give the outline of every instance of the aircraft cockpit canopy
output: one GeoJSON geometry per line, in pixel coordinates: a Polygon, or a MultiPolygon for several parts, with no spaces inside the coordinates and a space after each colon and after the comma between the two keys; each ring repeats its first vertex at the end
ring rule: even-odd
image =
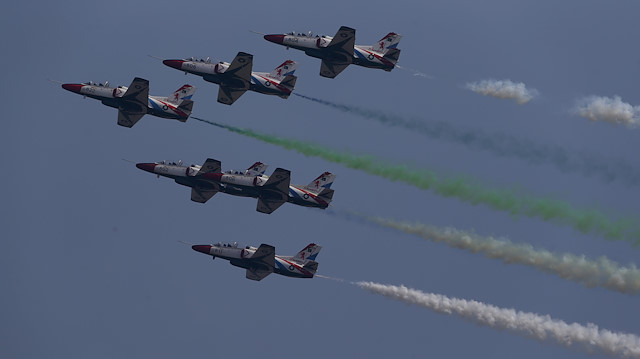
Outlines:
{"type": "Polygon", "coordinates": [[[242,175],[246,173],[244,171],[234,170],[228,170],[223,173],[228,174],[242,175]]]}
{"type": "MultiPolygon", "coordinates": [[[[216,245],[216,246],[221,247],[233,248],[237,248],[239,243],[235,242],[233,244],[229,243],[226,243],[224,244],[220,242],[219,241],[216,245]]],[[[248,250],[248,247],[247,248],[248,250]]]]}
{"type": "MultiPolygon", "coordinates": [[[[100,83],[95,83],[92,81],[88,81],[90,82],[86,82],[82,84],[85,85],[95,86],[102,87],[107,87],[109,83],[107,80],[104,84],[100,83]]],[[[119,87],[121,87],[120,85],[119,87]]]]}
{"type": "Polygon", "coordinates": [[[194,62],[210,63],[210,57],[208,57],[205,59],[199,58],[201,59],[197,59],[193,57],[190,57],[190,58],[186,60],[194,62]]]}

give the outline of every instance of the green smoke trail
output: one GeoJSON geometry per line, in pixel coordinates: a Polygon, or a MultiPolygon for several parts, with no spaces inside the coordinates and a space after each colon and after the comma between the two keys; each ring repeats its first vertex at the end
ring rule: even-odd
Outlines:
{"type": "Polygon", "coordinates": [[[519,194],[512,190],[489,188],[465,178],[439,178],[434,172],[410,168],[406,165],[399,165],[387,163],[372,156],[357,155],[342,151],[332,150],[316,144],[264,134],[254,131],[221,124],[199,118],[191,117],[197,120],[249,137],[309,156],[317,157],[393,181],[400,181],[422,189],[432,190],[441,196],[454,198],[474,204],[483,204],[495,210],[505,211],[514,215],[523,215],[571,226],[583,233],[596,233],[610,240],[626,240],[640,245],[640,221],[629,219],[612,220],[602,213],[594,209],[576,209],[566,202],[545,198],[537,198],[527,195],[519,194]]]}

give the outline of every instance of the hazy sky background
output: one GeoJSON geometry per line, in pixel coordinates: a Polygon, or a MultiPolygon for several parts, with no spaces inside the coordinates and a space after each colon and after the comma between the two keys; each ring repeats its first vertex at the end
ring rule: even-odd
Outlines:
{"type": "Polygon", "coordinates": [[[596,208],[614,218],[640,219],[640,186],[561,170],[469,148],[347,114],[293,95],[288,100],[248,92],[231,107],[216,103],[218,86],[169,68],[147,54],[165,58],[199,57],[230,61],[239,50],[254,54],[254,71],[268,72],[287,59],[298,61],[296,93],[423,121],[445,121],[461,129],[497,133],[631,164],[638,172],[639,132],[626,126],[590,121],[571,113],[577,101],[586,96],[619,96],[630,105],[639,106],[640,50],[638,43],[640,4],[634,1],[568,1],[314,2],[182,2],[12,2],[0,14],[3,78],[0,93],[6,104],[0,134],[4,174],[1,178],[3,245],[0,255],[0,356],[4,358],[134,358],[297,356],[308,358],[341,357],[401,357],[582,358],[586,352],[472,324],[454,315],[444,315],[372,294],[357,287],[320,278],[301,280],[272,275],[258,283],[244,278],[244,271],[220,259],[213,261],[177,241],[200,244],[237,241],[242,245],[273,244],[279,254],[293,254],[312,241],[324,247],[318,256],[319,274],[355,281],[364,280],[393,284],[550,316],[567,322],[590,323],[615,331],[640,334],[639,297],[581,285],[525,266],[509,264],[324,211],[285,204],[270,216],[255,212],[256,200],[219,194],[203,205],[191,202],[189,188],[139,170],[129,162],[178,161],[201,164],[208,156],[222,161],[223,169],[243,169],[257,161],[292,170],[292,183],[305,184],[327,169],[336,174],[334,208],[493,235],[551,250],[607,258],[625,265],[638,262],[639,249],[624,241],[610,241],[554,223],[500,212],[394,182],[247,138],[192,119],[185,123],[146,116],[131,130],[116,125],[117,111],[67,91],[46,78],[73,83],[91,81],[127,86],[136,75],[150,80],[150,94],[166,96],[186,83],[196,86],[194,115],[205,119],[312,142],[451,175],[464,175],[496,188],[515,188],[527,194],[567,201],[580,208],[596,208]],[[400,68],[387,72],[351,66],[333,80],[318,76],[321,61],[265,41],[249,29],[266,33],[307,32],[333,35],[342,24],[356,29],[356,44],[371,45],[390,31],[402,33],[400,65],[430,75],[429,79],[400,68]],[[490,79],[520,81],[540,95],[524,105],[471,92],[465,84],[490,79]]]}

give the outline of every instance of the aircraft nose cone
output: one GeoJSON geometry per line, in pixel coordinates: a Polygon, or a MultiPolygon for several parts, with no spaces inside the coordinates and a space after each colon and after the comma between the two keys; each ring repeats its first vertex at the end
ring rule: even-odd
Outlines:
{"type": "Polygon", "coordinates": [[[180,70],[182,66],[182,64],[186,61],[182,60],[163,60],[163,64],[170,67],[180,70]]]}
{"type": "Polygon", "coordinates": [[[81,92],[81,88],[85,85],[79,84],[62,84],[62,88],[71,92],[77,93],[80,94],[81,92]]]}
{"type": "Polygon", "coordinates": [[[282,44],[284,39],[285,35],[264,35],[264,39],[271,42],[278,44],[282,44]]]}
{"type": "Polygon", "coordinates": [[[137,163],[136,166],[138,168],[145,171],[149,172],[154,173],[154,169],[156,165],[155,163],[137,163]]]}
{"type": "Polygon", "coordinates": [[[212,245],[194,245],[193,244],[192,249],[198,252],[206,254],[210,254],[211,246],[212,245]]]}

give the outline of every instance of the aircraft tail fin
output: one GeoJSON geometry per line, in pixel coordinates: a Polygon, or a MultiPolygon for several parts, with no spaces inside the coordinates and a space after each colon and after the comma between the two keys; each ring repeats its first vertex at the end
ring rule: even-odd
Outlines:
{"type": "Polygon", "coordinates": [[[256,162],[247,169],[248,173],[252,175],[260,175],[264,174],[268,166],[268,165],[261,162],[256,162]]]}
{"type": "Polygon", "coordinates": [[[377,52],[386,53],[388,50],[397,48],[398,45],[402,36],[393,32],[391,32],[378,41],[376,44],[372,45],[372,49],[377,52]]]}
{"type": "Polygon", "coordinates": [[[313,261],[315,260],[322,247],[313,243],[311,243],[308,245],[294,256],[293,259],[297,261],[302,262],[307,261],[305,260],[313,261]]]}
{"type": "Polygon", "coordinates": [[[319,193],[325,189],[329,189],[333,183],[336,177],[337,176],[329,172],[325,172],[319,176],[309,183],[305,188],[315,193],[319,193]]]}
{"type": "Polygon", "coordinates": [[[174,93],[167,97],[167,101],[173,104],[180,104],[184,100],[191,100],[192,96],[195,92],[197,88],[185,83],[181,88],[180,88],[174,92],[174,93]]]}
{"type": "Polygon", "coordinates": [[[293,75],[297,67],[297,63],[292,60],[287,60],[270,72],[269,77],[270,77],[279,81],[283,80],[287,76],[293,75]]]}
{"type": "Polygon", "coordinates": [[[388,60],[392,62],[395,65],[397,62],[398,61],[401,50],[397,49],[389,49],[385,54],[383,58],[388,60]]]}

